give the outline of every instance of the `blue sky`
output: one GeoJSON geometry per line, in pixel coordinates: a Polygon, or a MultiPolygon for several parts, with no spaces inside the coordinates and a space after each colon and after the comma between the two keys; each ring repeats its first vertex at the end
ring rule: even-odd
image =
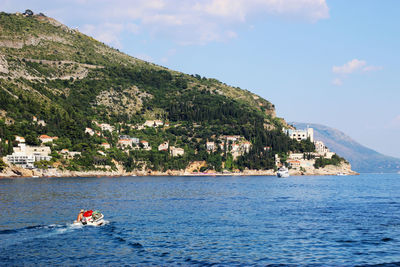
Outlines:
{"type": "Polygon", "coordinates": [[[275,104],[278,116],[293,121],[325,124],[343,131],[359,142],[384,154],[400,157],[400,89],[400,52],[399,15],[400,1],[394,0],[224,0],[116,0],[112,1],[100,0],[0,0],[0,10],[8,12],[23,11],[28,8],[36,12],[41,12],[117,48],[126,53],[182,72],[215,78],[228,84],[250,90],[275,104]]]}

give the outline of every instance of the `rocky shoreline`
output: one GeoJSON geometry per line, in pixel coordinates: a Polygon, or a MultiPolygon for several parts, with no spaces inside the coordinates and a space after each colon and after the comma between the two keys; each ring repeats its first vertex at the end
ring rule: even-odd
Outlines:
{"type": "MultiPolygon", "coordinates": [[[[211,172],[199,173],[187,172],[183,170],[170,170],[165,172],[153,171],[150,170],[146,171],[137,171],[127,172],[121,168],[116,171],[62,171],[58,169],[38,170],[31,170],[25,169],[15,166],[7,167],[7,168],[0,173],[0,178],[16,178],[39,177],[110,177],[133,176],[276,176],[276,172],[273,170],[245,170],[242,172],[211,172]]],[[[328,165],[327,167],[317,169],[313,168],[309,168],[301,170],[291,169],[289,172],[291,176],[317,176],[340,175],[358,175],[358,173],[351,170],[350,164],[343,163],[339,166],[328,165]]]]}

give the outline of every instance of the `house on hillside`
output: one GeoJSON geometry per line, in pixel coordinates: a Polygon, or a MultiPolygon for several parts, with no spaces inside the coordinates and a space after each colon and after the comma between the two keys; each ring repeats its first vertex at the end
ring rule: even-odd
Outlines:
{"type": "Polygon", "coordinates": [[[101,129],[103,131],[107,131],[112,132],[114,131],[114,127],[109,124],[105,123],[100,124],[98,125],[101,129]]]}
{"type": "Polygon", "coordinates": [[[213,142],[206,142],[206,147],[207,151],[214,151],[215,149],[215,143],[213,142]]]}
{"type": "Polygon", "coordinates": [[[169,147],[169,143],[167,142],[165,142],[161,144],[158,146],[158,151],[167,151],[169,147]]]}
{"type": "Polygon", "coordinates": [[[251,143],[247,141],[246,141],[241,144],[242,150],[243,152],[248,153],[249,153],[251,147],[251,143]]]}
{"type": "Polygon", "coordinates": [[[15,136],[15,141],[19,142],[20,143],[25,143],[25,138],[20,136],[15,135],[17,136],[15,136]]]}
{"type": "Polygon", "coordinates": [[[34,162],[37,161],[47,160],[47,161],[51,160],[51,156],[48,155],[52,152],[51,151],[50,147],[44,146],[27,146],[24,142],[17,145],[19,146],[13,148],[13,154],[6,157],[6,161],[11,164],[17,165],[22,167],[31,169],[34,168],[34,162]]]}
{"type": "Polygon", "coordinates": [[[151,149],[148,142],[144,140],[141,140],[140,143],[143,147],[145,150],[150,150],[151,149]]]}
{"type": "Polygon", "coordinates": [[[109,143],[102,143],[101,146],[105,149],[110,149],[111,147],[109,143]]]}
{"type": "Polygon", "coordinates": [[[182,156],[184,155],[184,149],[180,148],[177,148],[173,146],[171,146],[170,149],[170,153],[173,157],[182,156]]]}
{"type": "Polygon", "coordinates": [[[67,149],[63,149],[59,152],[62,154],[64,158],[69,159],[73,159],[74,157],[79,155],[80,157],[81,153],[82,152],[70,151],[67,149]]]}
{"type": "Polygon", "coordinates": [[[300,141],[309,139],[312,142],[314,142],[314,132],[313,128],[308,128],[304,130],[283,129],[284,132],[286,132],[290,138],[295,140],[300,141]]]}
{"type": "Polygon", "coordinates": [[[143,126],[148,127],[154,127],[163,126],[164,123],[160,120],[147,120],[143,125],[143,126]]]}
{"type": "Polygon", "coordinates": [[[93,136],[95,133],[95,131],[91,128],[86,127],[85,132],[85,134],[90,134],[88,135],[93,136]]]}
{"type": "Polygon", "coordinates": [[[41,135],[37,138],[43,143],[53,142],[53,141],[58,139],[58,137],[51,137],[47,135],[41,135]]]}
{"type": "Polygon", "coordinates": [[[118,146],[123,147],[132,147],[133,145],[132,139],[119,139],[118,142],[118,146]]]}

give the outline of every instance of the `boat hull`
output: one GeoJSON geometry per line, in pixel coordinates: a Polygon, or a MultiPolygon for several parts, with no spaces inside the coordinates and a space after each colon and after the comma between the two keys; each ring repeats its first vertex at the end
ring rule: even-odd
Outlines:
{"type": "Polygon", "coordinates": [[[91,218],[86,220],[86,222],[82,222],[74,221],[73,225],[83,225],[96,226],[100,226],[104,224],[105,224],[104,216],[102,213],[101,216],[95,220],[91,219],[91,218]]]}

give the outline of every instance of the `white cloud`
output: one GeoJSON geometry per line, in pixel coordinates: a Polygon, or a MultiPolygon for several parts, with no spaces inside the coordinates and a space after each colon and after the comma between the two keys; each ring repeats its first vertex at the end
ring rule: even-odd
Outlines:
{"type": "Polygon", "coordinates": [[[367,65],[367,61],[363,60],[354,59],[350,61],[341,66],[334,66],[332,67],[332,71],[337,74],[350,74],[359,71],[367,72],[372,71],[376,71],[384,69],[382,68],[384,67],[380,66],[367,65]]]}
{"type": "Polygon", "coordinates": [[[343,85],[343,81],[339,78],[335,78],[332,82],[333,85],[338,86],[342,86],[343,85]]]}
{"type": "Polygon", "coordinates": [[[234,1],[228,0],[213,0],[209,1],[204,1],[195,5],[195,9],[218,17],[223,17],[241,21],[245,21],[246,18],[257,13],[263,13],[281,15],[287,15],[306,18],[313,21],[316,21],[320,19],[324,19],[329,17],[329,9],[325,0],[238,0],[234,1]]]}
{"type": "Polygon", "coordinates": [[[341,66],[333,66],[332,69],[333,72],[339,74],[349,74],[361,69],[367,64],[366,61],[362,60],[354,59],[341,66]]]}
{"type": "Polygon", "coordinates": [[[82,27],[81,31],[86,34],[92,36],[96,39],[120,49],[122,48],[122,45],[119,38],[120,33],[122,32],[124,28],[123,24],[104,23],[104,24],[97,25],[93,25],[87,24],[82,27]]]}
{"type": "Polygon", "coordinates": [[[383,70],[383,67],[381,66],[367,66],[363,68],[363,70],[364,72],[375,71],[383,70]]]}
{"type": "Polygon", "coordinates": [[[198,44],[202,45],[211,42],[218,42],[230,40],[237,37],[237,28],[241,25],[251,26],[253,22],[270,16],[287,17],[313,22],[329,17],[329,10],[326,0],[198,0],[194,1],[180,0],[115,0],[111,1],[103,0],[59,0],[64,4],[63,11],[65,15],[74,12],[74,17],[87,19],[87,24],[93,25],[95,20],[100,23],[94,27],[100,29],[92,29],[96,38],[100,35],[104,41],[112,38],[112,44],[119,43],[113,39],[124,31],[130,31],[134,33],[145,32],[154,37],[172,40],[176,43],[184,45],[198,44]],[[102,28],[105,23],[124,24],[123,31],[109,31],[102,36],[102,28]],[[66,7],[68,2],[70,6],[66,7]]]}
{"type": "Polygon", "coordinates": [[[341,75],[341,78],[335,78],[332,83],[337,86],[341,86],[343,83],[343,79],[347,78],[349,74],[355,73],[377,71],[381,70],[384,68],[382,66],[378,66],[368,65],[366,61],[364,60],[354,59],[350,61],[341,66],[333,66],[332,68],[332,72],[336,74],[341,75]]]}

